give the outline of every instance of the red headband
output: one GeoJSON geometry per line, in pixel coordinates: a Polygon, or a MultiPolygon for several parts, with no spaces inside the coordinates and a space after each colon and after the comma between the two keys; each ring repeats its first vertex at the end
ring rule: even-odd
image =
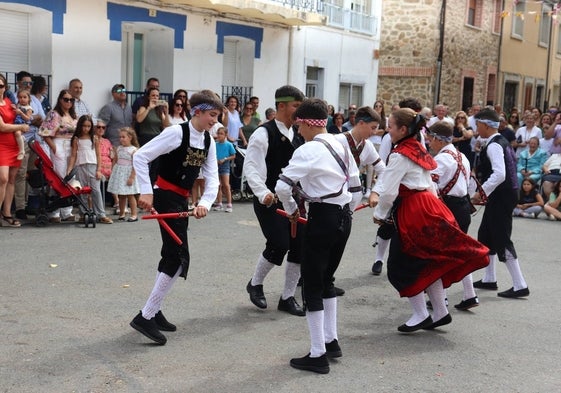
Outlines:
{"type": "Polygon", "coordinates": [[[327,119],[304,119],[297,117],[296,116],[295,123],[304,123],[308,125],[309,126],[326,127],[327,123],[327,119]]]}

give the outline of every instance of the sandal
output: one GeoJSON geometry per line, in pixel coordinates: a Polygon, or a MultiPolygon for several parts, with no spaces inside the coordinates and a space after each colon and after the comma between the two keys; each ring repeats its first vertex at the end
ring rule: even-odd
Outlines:
{"type": "Polygon", "coordinates": [[[2,216],[2,223],[1,221],[2,226],[11,227],[21,227],[21,222],[16,219],[10,216],[2,216]]]}
{"type": "Polygon", "coordinates": [[[119,216],[118,219],[118,221],[125,221],[125,216],[119,216]]]}

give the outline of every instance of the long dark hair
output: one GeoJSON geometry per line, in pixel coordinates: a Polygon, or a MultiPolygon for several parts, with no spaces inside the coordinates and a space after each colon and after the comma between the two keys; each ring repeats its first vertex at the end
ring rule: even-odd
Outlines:
{"type": "Polygon", "coordinates": [[[384,105],[384,101],[382,100],[376,100],[374,103],[373,108],[375,111],[376,104],[380,104],[382,108],[381,112],[379,113],[380,117],[379,128],[383,130],[386,130],[387,126],[386,122],[386,118],[384,105]]]}
{"type": "MultiPolygon", "coordinates": [[[[72,94],[66,89],[62,89],[64,90],[61,90],[57,98],[56,104],[53,110],[57,112],[60,116],[64,116],[64,113],[61,106],[60,102],[65,94],[72,96],[72,94]]],[[[77,117],[75,110],[75,109],[74,101],[68,112],[73,119],[76,119],[77,117]]]]}
{"type": "Polygon", "coordinates": [[[92,149],[96,148],[95,147],[94,139],[95,139],[94,125],[92,117],[89,115],[83,115],[77,120],[77,125],[71,138],[71,142],[72,144],[75,139],[79,139],[82,133],[82,129],[85,122],[89,121],[91,125],[90,134],[89,132],[90,139],[92,143],[92,149]]]}

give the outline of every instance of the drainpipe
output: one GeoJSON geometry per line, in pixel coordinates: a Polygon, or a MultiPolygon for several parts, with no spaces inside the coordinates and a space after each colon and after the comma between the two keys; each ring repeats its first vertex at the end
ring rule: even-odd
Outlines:
{"type": "Polygon", "coordinates": [[[443,58],[444,38],[445,18],[446,4],[446,0],[443,0],[442,3],[441,8],[439,26],[440,24],[439,39],[439,51],[437,60],[436,71],[435,90],[434,94],[433,107],[440,102],[440,88],[441,84],[442,64],[443,58]]]}
{"type": "MultiPolygon", "coordinates": [[[[499,38],[498,49],[497,72],[497,81],[495,89],[496,89],[495,96],[497,102],[499,97],[501,87],[504,82],[502,80],[501,63],[501,59],[502,51],[501,53],[503,37],[504,19],[500,18],[500,27],[499,38]]],[[[505,0],[503,0],[501,10],[502,12],[505,8],[505,0]]],[[[503,111],[507,109],[504,106],[504,96],[502,96],[503,102],[501,105],[503,107],[503,111]]]]}
{"type": "Polygon", "coordinates": [[[289,37],[287,63],[287,78],[286,76],[287,83],[285,84],[291,84],[292,61],[293,41],[294,27],[290,25],[289,30],[289,37]]]}
{"type": "Polygon", "coordinates": [[[549,40],[547,57],[546,74],[545,87],[546,91],[545,92],[546,96],[544,100],[542,113],[548,109],[549,105],[549,101],[551,93],[551,89],[549,88],[550,72],[550,67],[551,57],[553,37],[553,19],[550,15],[550,23],[549,40]]]}

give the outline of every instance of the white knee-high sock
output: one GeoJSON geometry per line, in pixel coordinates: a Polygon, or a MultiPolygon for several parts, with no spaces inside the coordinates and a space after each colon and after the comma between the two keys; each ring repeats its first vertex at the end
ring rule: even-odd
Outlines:
{"type": "Polygon", "coordinates": [[[527,288],[527,284],[523,276],[520,268],[518,259],[513,256],[507,249],[506,252],[506,266],[511,276],[513,282],[513,286],[514,290],[518,290],[522,289],[527,288]]]}
{"type": "Polygon", "coordinates": [[[255,286],[256,285],[263,285],[264,280],[268,273],[272,270],[275,265],[273,264],[263,257],[262,253],[259,257],[254,274],[251,281],[251,285],[255,286]]]}
{"type": "Polygon", "coordinates": [[[408,299],[413,310],[413,314],[410,319],[406,323],[406,325],[411,326],[417,325],[419,323],[425,320],[429,315],[426,305],[424,293],[422,292],[412,297],[409,297],[408,299]]]}
{"type": "Polygon", "coordinates": [[[476,297],[475,291],[473,285],[473,280],[472,275],[471,273],[467,275],[462,279],[463,291],[463,300],[472,299],[470,298],[476,297]]]}
{"type": "Polygon", "coordinates": [[[376,238],[377,245],[376,248],[376,252],[375,261],[384,261],[384,256],[388,247],[390,243],[390,240],[383,239],[378,236],[376,238]]]}
{"type": "Polygon", "coordinates": [[[284,287],[282,295],[282,299],[285,300],[289,298],[294,296],[300,276],[300,265],[292,262],[287,261],[285,268],[285,280],[284,287]]]}
{"type": "Polygon", "coordinates": [[[337,330],[337,296],[332,298],[323,299],[324,313],[324,328],[325,342],[328,343],[332,342],[334,339],[338,339],[337,330]]]}
{"type": "Polygon", "coordinates": [[[433,321],[438,321],[449,313],[448,312],[445,302],[445,293],[441,279],[438,279],[426,289],[426,291],[432,304],[433,310],[433,321]]]}
{"type": "Polygon", "coordinates": [[[163,300],[168,293],[179,276],[182,270],[181,266],[173,277],[161,272],[157,275],[156,281],[152,291],[145,305],[142,310],[142,316],[146,319],[152,319],[158,311],[160,311],[163,300]]]}
{"type": "Polygon", "coordinates": [[[325,345],[324,326],[324,310],[319,311],[306,311],[306,317],[307,321],[310,335],[311,342],[310,357],[319,357],[326,353],[325,345]]]}
{"type": "Polygon", "coordinates": [[[482,282],[495,282],[497,281],[496,274],[496,264],[497,254],[490,254],[489,257],[489,264],[485,269],[484,278],[483,276],[482,282]]]}

